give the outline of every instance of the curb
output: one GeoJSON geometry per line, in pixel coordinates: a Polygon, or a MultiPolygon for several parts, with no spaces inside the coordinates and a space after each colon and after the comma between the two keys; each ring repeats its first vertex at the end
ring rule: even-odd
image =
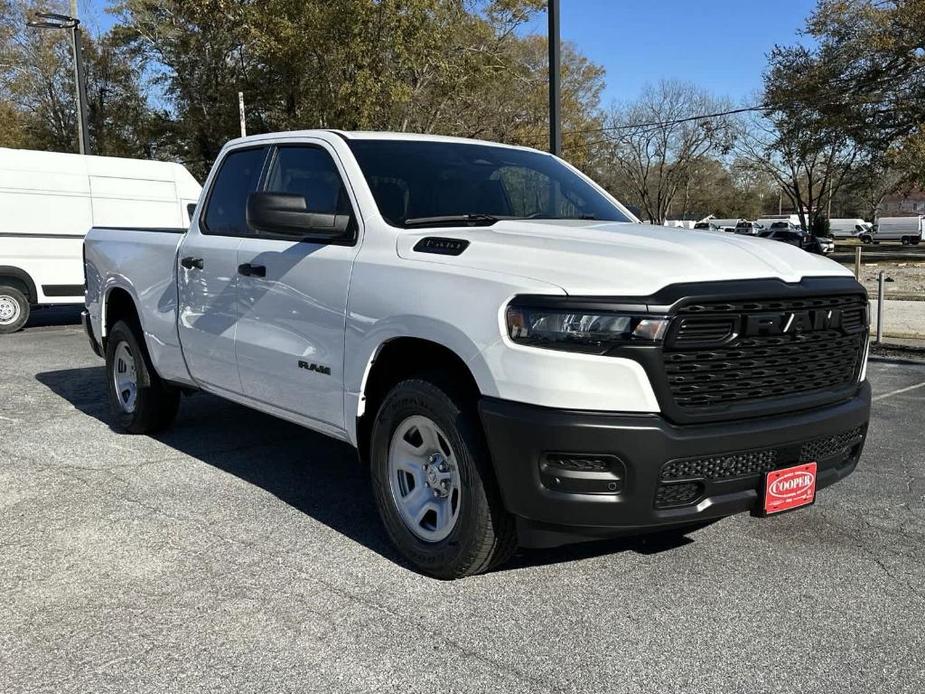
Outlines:
{"type": "Polygon", "coordinates": [[[921,360],[902,358],[887,357],[871,355],[868,358],[868,362],[881,363],[885,363],[902,365],[925,366],[925,357],[921,360]]]}

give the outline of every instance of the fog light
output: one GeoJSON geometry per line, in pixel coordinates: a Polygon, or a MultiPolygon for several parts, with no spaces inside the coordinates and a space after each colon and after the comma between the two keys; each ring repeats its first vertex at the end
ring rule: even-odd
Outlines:
{"type": "Polygon", "coordinates": [[[625,466],[619,458],[613,455],[604,454],[546,453],[540,463],[540,475],[543,485],[549,489],[565,493],[592,494],[621,494],[624,488],[625,466]]]}

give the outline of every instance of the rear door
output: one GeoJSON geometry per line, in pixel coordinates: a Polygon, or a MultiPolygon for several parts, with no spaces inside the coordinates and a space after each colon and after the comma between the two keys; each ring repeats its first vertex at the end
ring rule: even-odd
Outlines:
{"type": "Polygon", "coordinates": [[[243,391],[252,401],[283,409],[309,419],[320,429],[342,430],[344,426],[343,397],[343,368],[347,295],[351,271],[359,246],[356,206],[350,197],[337,155],[324,142],[280,145],[272,152],[264,187],[265,191],[303,195],[309,212],[352,215],[346,236],[334,242],[322,243],[312,240],[279,239],[254,236],[244,239],[238,249],[239,278],[239,318],[236,346],[243,391]]]}
{"type": "Polygon", "coordinates": [[[192,378],[207,389],[240,393],[241,385],[235,355],[235,340],[239,316],[236,300],[238,288],[237,249],[247,232],[245,213],[247,196],[258,188],[268,147],[251,147],[229,151],[220,164],[205,202],[204,209],[183,239],[178,254],[178,331],[184,355],[192,378]]]}

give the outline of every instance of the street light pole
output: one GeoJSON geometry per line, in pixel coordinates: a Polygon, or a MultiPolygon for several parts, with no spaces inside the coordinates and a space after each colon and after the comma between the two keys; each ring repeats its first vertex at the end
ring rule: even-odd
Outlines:
{"type": "Polygon", "coordinates": [[[80,154],[90,154],[87,108],[86,83],[82,57],[80,21],[77,17],[77,0],[71,0],[70,4],[71,16],[54,13],[35,13],[36,19],[26,22],[29,27],[40,29],[65,29],[70,31],[70,35],[74,60],[74,70],[78,117],[78,145],[80,154]]]}
{"type": "Polygon", "coordinates": [[[561,156],[561,144],[560,95],[561,91],[560,78],[560,41],[559,0],[548,0],[548,41],[549,63],[549,120],[550,152],[557,156],[561,156]]]}
{"type": "Polygon", "coordinates": [[[78,18],[77,0],[71,0],[70,4],[71,14],[73,21],[71,32],[75,71],[76,95],[78,107],[78,130],[79,150],[81,154],[90,154],[88,126],[86,82],[85,77],[82,52],[80,22],[78,18]]]}

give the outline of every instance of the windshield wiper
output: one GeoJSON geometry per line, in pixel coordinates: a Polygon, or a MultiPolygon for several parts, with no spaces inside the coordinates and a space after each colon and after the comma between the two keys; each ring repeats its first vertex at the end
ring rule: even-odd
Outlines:
{"type": "Polygon", "coordinates": [[[466,225],[471,226],[491,225],[499,221],[500,217],[487,214],[462,214],[458,215],[450,215],[426,217],[410,218],[404,220],[403,225],[407,227],[416,226],[466,225]]]}

